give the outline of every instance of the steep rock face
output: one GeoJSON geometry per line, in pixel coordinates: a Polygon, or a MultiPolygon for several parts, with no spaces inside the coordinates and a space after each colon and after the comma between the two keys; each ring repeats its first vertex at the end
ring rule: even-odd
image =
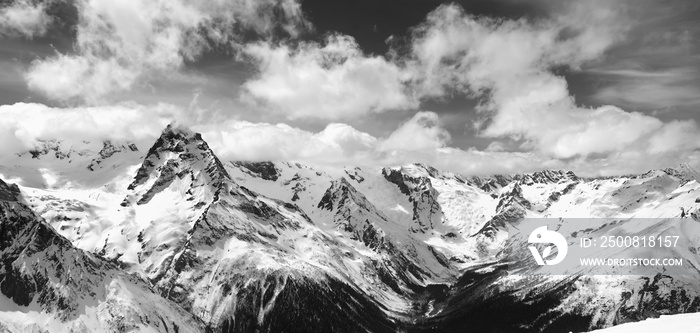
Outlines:
{"type": "Polygon", "coordinates": [[[474,185],[478,187],[485,192],[493,192],[502,188],[509,184],[513,181],[513,177],[509,176],[499,175],[495,175],[490,177],[470,177],[468,180],[469,183],[474,185]]]}
{"type": "Polygon", "coordinates": [[[274,163],[268,161],[262,162],[247,162],[239,161],[234,163],[234,165],[242,167],[248,171],[252,175],[263,179],[272,181],[276,181],[280,175],[279,170],[275,167],[274,163]]]}
{"type": "Polygon", "coordinates": [[[414,224],[409,228],[413,232],[417,232],[424,233],[433,228],[441,223],[442,215],[442,211],[437,199],[438,193],[433,187],[430,179],[426,177],[415,177],[404,173],[401,169],[385,168],[381,172],[389,182],[393,183],[405,194],[409,196],[409,200],[413,205],[412,211],[414,224]]]}
{"type": "Polygon", "coordinates": [[[513,175],[496,175],[488,177],[469,177],[468,182],[478,187],[486,192],[494,192],[499,190],[514,182],[519,182],[520,184],[530,186],[536,184],[553,184],[573,181],[575,182],[581,179],[571,171],[553,170],[544,170],[532,173],[513,175]]]}
{"type": "Polygon", "coordinates": [[[19,187],[15,184],[8,184],[1,180],[0,181],[0,200],[9,202],[13,202],[17,201],[21,193],[19,187]]]}
{"type": "Polygon", "coordinates": [[[38,330],[82,332],[105,330],[126,332],[150,329],[159,332],[167,332],[171,329],[199,330],[203,328],[190,315],[155,294],[140,280],[119,272],[117,266],[73,247],[69,241],[56,233],[52,228],[39,218],[23,203],[17,191],[0,180],[0,193],[7,194],[0,197],[0,258],[2,264],[0,271],[0,292],[17,306],[24,309],[19,317],[0,314],[0,326],[10,330],[38,330]],[[142,294],[142,299],[136,300],[125,295],[142,294]]]}
{"type": "MultiPolygon", "coordinates": [[[[478,184],[499,184],[501,193],[497,196],[492,195],[498,202],[494,215],[478,233],[491,238],[497,233],[506,229],[509,222],[526,217],[533,211],[540,213],[547,211],[551,205],[559,200],[561,196],[571,193],[581,179],[570,171],[558,171],[547,170],[528,174],[518,175],[508,178],[494,178],[484,183],[475,183],[478,184]],[[537,191],[539,195],[535,202],[528,200],[522,187],[527,187],[530,192],[537,191]],[[508,185],[501,185],[507,181],[508,185]]],[[[488,189],[496,188],[490,185],[488,189]]]]}
{"type": "Polygon", "coordinates": [[[149,150],[133,181],[128,188],[133,190],[144,185],[148,179],[158,179],[171,177],[175,173],[188,169],[193,177],[199,177],[203,182],[215,187],[222,183],[224,179],[229,179],[230,177],[221,163],[198,133],[194,133],[182,128],[177,128],[169,124],[154,144],[149,150]]]}
{"type": "Polygon", "coordinates": [[[498,203],[495,214],[479,231],[477,235],[486,237],[488,239],[494,239],[499,232],[507,229],[508,224],[526,216],[528,210],[532,208],[531,202],[524,198],[521,186],[518,182],[514,182],[505,189],[498,198],[498,203]]]}
{"type": "Polygon", "coordinates": [[[528,174],[518,175],[512,178],[518,181],[522,184],[530,185],[537,184],[547,184],[564,182],[569,181],[578,181],[579,179],[572,171],[552,170],[546,170],[528,174]]]}
{"type": "Polygon", "coordinates": [[[103,162],[118,153],[137,152],[139,151],[137,147],[134,143],[115,143],[111,141],[103,141],[103,148],[98,152],[97,157],[93,158],[89,165],[86,167],[91,171],[95,171],[96,169],[104,167],[103,162]]]}
{"type": "Polygon", "coordinates": [[[45,259],[59,262],[67,258],[73,259],[69,270],[78,270],[97,277],[102,280],[100,268],[94,261],[73,248],[68,240],[59,236],[47,225],[38,220],[31,210],[20,202],[19,191],[0,180],[0,190],[3,194],[0,203],[0,212],[2,241],[0,241],[0,256],[4,262],[0,278],[0,291],[19,305],[28,306],[36,296],[46,311],[69,313],[77,309],[78,303],[63,288],[69,288],[75,291],[84,289],[89,291],[92,281],[82,279],[72,280],[62,263],[55,266],[47,265],[41,261],[45,259]],[[48,283],[53,277],[62,283],[54,285],[48,283]]]}
{"type": "MultiPolygon", "coordinates": [[[[370,248],[375,249],[385,246],[384,242],[386,236],[383,230],[380,230],[366,218],[362,220],[365,214],[372,210],[376,211],[372,205],[367,201],[365,197],[358,193],[355,188],[350,185],[345,178],[341,178],[333,182],[319,202],[318,207],[326,210],[335,212],[334,221],[336,228],[351,234],[351,239],[360,241],[370,248]]],[[[376,218],[386,221],[386,217],[376,213],[376,218]]]]}
{"type": "Polygon", "coordinates": [[[418,286],[424,285],[425,281],[441,275],[445,271],[451,269],[450,263],[444,256],[437,252],[430,246],[413,239],[410,232],[402,232],[363,195],[343,177],[334,181],[324,194],[317,207],[332,213],[332,219],[336,230],[349,234],[349,238],[362,244],[379,255],[379,260],[372,260],[372,265],[379,277],[399,294],[411,293],[418,286]]]}

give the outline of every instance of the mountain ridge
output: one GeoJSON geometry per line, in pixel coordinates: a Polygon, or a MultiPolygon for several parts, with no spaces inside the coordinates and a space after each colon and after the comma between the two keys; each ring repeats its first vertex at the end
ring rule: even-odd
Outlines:
{"type": "MultiPolygon", "coordinates": [[[[501,274],[502,247],[507,237],[507,225],[523,217],[680,217],[693,218],[697,215],[700,188],[693,168],[688,165],[629,177],[585,178],[568,171],[549,170],[514,176],[467,177],[421,164],[389,167],[325,167],[286,162],[222,162],[199,134],[177,126],[168,126],[145,155],[125,145],[126,156],[141,155],[140,165],[126,166],[120,156],[96,153],[95,157],[119,166],[97,186],[59,187],[72,182],[60,179],[52,190],[27,186],[0,186],[0,198],[22,195],[28,208],[46,217],[57,233],[66,237],[68,244],[116,265],[114,269],[138,276],[154,293],[153,299],[163,298],[178,304],[207,330],[272,331],[288,322],[304,323],[292,330],[311,325],[333,331],[425,331],[428,327],[455,330],[461,311],[473,311],[478,304],[503,304],[501,298],[493,298],[496,290],[511,292],[515,311],[530,291],[543,282],[543,300],[554,300],[556,295],[572,295],[573,299],[596,298],[592,304],[560,303],[560,308],[543,301],[541,311],[555,311],[551,322],[536,320],[533,313],[483,325],[485,331],[508,327],[514,329],[535,321],[541,330],[553,329],[572,317],[585,329],[606,327],[624,320],[642,320],[644,311],[626,303],[630,309],[601,313],[592,306],[620,299],[620,293],[590,294],[586,289],[600,281],[595,279],[532,282],[512,281],[501,274]],[[477,289],[466,308],[457,298],[477,289]],[[306,303],[315,305],[300,312],[306,303]]],[[[689,300],[697,299],[689,281],[660,281],[669,286],[653,296],[665,300],[674,292],[685,292],[689,300]]],[[[694,308],[687,302],[665,307],[641,298],[638,303],[656,311],[676,312],[694,308]]],[[[630,288],[645,284],[642,280],[630,278],[630,288]]]]}

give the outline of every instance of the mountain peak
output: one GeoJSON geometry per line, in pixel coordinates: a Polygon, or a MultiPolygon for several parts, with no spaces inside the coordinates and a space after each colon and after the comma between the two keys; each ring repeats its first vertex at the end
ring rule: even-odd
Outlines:
{"type": "Polygon", "coordinates": [[[514,177],[522,183],[527,184],[539,183],[541,184],[552,183],[556,183],[564,181],[577,181],[580,179],[572,171],[552,170],[547,169],[540,171],[524,174],[514,177]]]}
{"type": "Polygon", "coordinates": [[[274,163],[270,161],[253,162],[247,161],[238,161],[230,163],[233,165],[239,167],[243,171],[248,174],[252,176],[271,181],[276,181],[280,176],[280,170],[276,167],[274,163]]]}
{"type": "Polygon", "coordinates": [[[184,126],[173,123],[169,123],[166,127],[161,133],[161,137],[176,138],[182,139],[187,138],[192,138],[201,140],[201,134],[194,132],[188,128],[184,126]]]}
{"type": "MultiPolygon", "coordinates": [[[[402,193],[407,196],[413,207],[413,220],[414,224],[410,231],[423,233],[439,224],[442,218],[442,211],[437,199],[438,193],[433,186],[430,177],[422,174],[413,169],[404,167],[400,168],[382,168],[382,176],[391,183],[395,184],[402,193]]],[[[423,167],[423,166],[414,164],[413,166],[423,167]]]]}
{"type": "Polygon", "coordinates": [[[9,184],[5,183],[1,178],[0,181],[0,200],[5,201],[18,201],[18,197],[20,193],[19,187],[15,184],[9,184]]]}
{"type": "Polygon", "coordinates": [[[183,180],[187,177],[189,186],[192,190],[199,188],[213,195],[222,185],[225,181],[232,179],[221,162],[200,135],[185,128],[168,125],[148,152],[128,189],[135,191],[134,195],[127,198],[121,205],[126,206],[135,199],[138,204],[143,204],[149,202],[153,196],[167,188],[177,179],[183,180]]]}
{"type": "MultiPolygon", "coordinates": [[[[346,205],[347,201],[356,202],[358,201],[356,189],[343,177],[332,181],[330,186],[326,191],[320,202],[318,203],[317,207],[323,209],[331,211],[334,209],[334,205],[339,205],[335,208],[341,208],[346,205]]],[[[362,197],[359,204],[364,205],[366,200],[362,197]]]]}
{"type": "Polygon", "coordinates": [[[161,134],[149,151],[147,155],[147,159],[150,155],[157,154],[162,151],[168,151],[179,152],[183,151],[183,145],[193,141],[200,141],[204,142],[201,135],[181,126],[170,124],[162,131],[161,134]]]}

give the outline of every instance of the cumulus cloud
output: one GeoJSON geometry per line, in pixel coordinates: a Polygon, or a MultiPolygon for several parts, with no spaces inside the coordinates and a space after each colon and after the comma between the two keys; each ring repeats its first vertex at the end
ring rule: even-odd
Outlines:
{"type": "Polygon", "coordinates": [[[375,147],[377,139],[369,134],[359,131],[348,125],[335,123],[329,124],[322,132],[315,133],[307,131],[284,124],[254,123],[237,120],[229,120],[222,124],[205,124],[194,126],[194,129],[200,132],[217,154],[226,160],[248,160],[259,161],[263,160],[284,161],[290,160],[311,162],[325,164],[353,164],[352,161],[358,162],[369,155],[375,147]]]}
{"type": "MultiPolygon", "coordinates": [[[[610,106],[591,108],[576,105],[564,77],[556,74],[561,68],[578,69],[601,58],[626,30],[626,24],[610,2],[575,2],[566,11],[543,20],[509,20],[470,16],[456,5],[442,5],[412,32],[409,55],[385,57],[364,54],[352,36],[331,34],[322,42],[279,42],[270,37],[278,29],[294,37],[309,27],[297,0],[171,1],[130,0],[126,1],[77,0],[79,19],[75,52],[36,60],[25,74],[30,88],[56,100],[97,102],[116,91],[127,91],[157,75],[166,75],[196,59],[212,45],[226,45],[253,62],[258,72],[243,85],[244,97],[249,103],[260,104],[292,120],[315,118],[335,121],[395,110],[418,110],[421,100],[464,94],[480,99],[476,128],[480,136],[497,139],[483,151],[450,147],[450,135],[435,112],[417,112],[387,135],[376,137],[337,121],[317,133],[284,124],[258,123],[232,119],[215,122],[164,104],[148,107],[136,103],[59,109],[37,104],[0,105],[0,157],[31,147],[37,139],[103,140],[143,140],[147,146],[169,122],[176,119],[200,132],[223,160],[292,160],[319,164],[381,166],[420,162],[443,169],[468,174],[516,173],[548,169],[570,169],[587,176],[637,172],[699,159],[700,130],[694,121],[664,122],[655,117],[610,106]],[[267,37],[265,42],[239,44],[243,30],[267,37]]],[[[41,24],[29,24],[19,33],[30,38],[46,31],[41,24]]],[[[40,17],[44,10],[21,1],[15,7],[24,6],[40,17]]],[[[13,29],[31,20],[14,19],[13,29]]]]}
{"type": "MultiPolygon", "coordinates": [[[[35,61],[26,73],[26,79],[30,89],[40,92],[53,99],[61,101],[79,100],[94,103],[100,100],[111,92],[131,89],[140,80],[153,73],[164,73],[181,68],[185,62],[193,60],[214,44],[236,49],[240,46],[238,42],[243,32],[251,32],[264,36],[271,36],[275,30],[283,30],[294,36],[311,27],[303,16],[299,3],[295,0],[174,1],[162,0],[136,0],[120,1],[98,0],[78,0],[75,4],[78,10],[79,18],[76,34],[75,53],[61,54],[35,61]]],[[[27,5],[28,10],[41,9],[27,5]]]]}
{"type": "Polygon", "coordinates": [[[0,35],[13,36],[20,36],[28,38],[43,35],[53,20],[45,13],[45,3],[39,3],[35,6],[28,0],[17,0],[8,6],[0,9],[0,35]]]}
{"type": "Polygon", "coordinates": [[[437,115],[432,112],[419,112],[384,137],[375,137],[346,124],[332,123],[318,133],[282,124],[256,123],[232,119],[221,122],[199,123],[192,114],[173,106],[163,104],[147,106],[130,103],[110,106],[67,108],[54,108],[39,104],[19,103],[0,107],[0,164],[12,165],[16,153],[25,152],[35,147],[37,140],[59,140],[76,144],[86,140],[98,145],[102,140],[133,141],[142,149],[152,145],[165,126],[174,121],[201,133],[203,137],[222,160],[295,161],[316,165],[351,166],[382,166],[424,163],[444,170],[470,175],[510,174],[550,169],[563,169],[572,170],[583,176],[593,176],[644,172],[650,169],[688,162],[699,163],[700,153],[679,154],[669,152],[667,145],[683,145],[687,135],[694,135],[698,141],[697,129],[684,122],[674,122],[664,129],[663,135],[650,141],[652,153],[638,151],[614,152],[603,158],[594,159],[578,158],[563,160],[535,152],[482,151],[474,149],[460,149],[447,146],[449,138],[437,115]]]}
{"type": "Polygon", "coordinates": [[[0,155],[6,163],[12,163],[12,159],[16,153],[24,152],[34,147],[38,140],[63,140],[76,143],[84,140],[100,142],[107,140],[133,141],[143,142],[146,146],[151,144],[166,125],[172,121],[185,118],[181,111],[168,105],[156,105],[148,107],[134,104],[122,104],[97,107],[53,108],[42,104],[28,103],[17,103],[15,105],[0,105],[0,155]]]}
{"type": "Polygon", "coordinates": [[[302,42],[297,48],[286,45],[273,46],[268,43],[259,43],[246,46],[244,52],[253,59],[259,70],[258,75],[245,83],[244,88],[248,98],[260,102],[275,111],[281,112],[291,119],[304,118],[339,119],[360,116],[368,113],[410,108],[418,105],[406,92],[405,83],[405,73],[395,64],[380,56],[365,56],[353,38],[345,35],[333,34],[326,37],[324,45],[312,42],[302,42]]]}
{"type": "Polygon", "coordinates": [[[423,111],[418,113],[400,125],[391,133],[385,137],[376,138],[369,134],[360,131],[346,124],[331,123],[323,130],[316,133],[282,124],[252,123],[244,121],[230,120],[220,126],[216,125],[199,125],[194,128],[202,133],[203,137],[223,160],[251,160],[296,161],[304,163],[341,166],[378,166],[401,165],[412,163],[423,163],[435,166],[443,170],[475,175],[488,175],[496,173],[509,173],[540,170],[544,167],[565,167],[564,162],[530,153],[496,152],[486,152],[473,149],[466,150],[445,147],[449,140],[449,136],[435,113],[423,111]]]}
{"type": "Polygon", "coordinates": [[[360,131],[347,124],[335,123],[331,123],[322,131],[314,135],[314,139],[326,144],[330,147],[351,155],[369,150],[375,147],[377,142],[377,139],[371,135],[360,131]]]}
{"type": "Polygon", "coordinates": [[[443,127],[437,114],[433,112],[424,111],[417,113],[410,119],[401,125],[384,140],[379,144],[379,149],[383,151],[398,150],[410,151],[427,150],[433,150],[446,146],[450,139],[450,133],[443,127]]]}
{"type": "Polygon", "coordinates": [[[628,112],[613,106],[587,108],[578,106],[569,92],[565,78],[554,73],[555,69],[563,67],[578,68],[587,62],[599,59],[610,45],[619,39],[626,28],[624,19],[619,19],[615,8],[602,3],[588,4],[577,3],[564,14],[558,17],[538,21],[493,19],[468,15],[457,5],[444,5],[432,12],[424,23],[416,28],[413,34],[412,54],[407,69],[412,71],[419,91],[425,96],[443,96],[455,91],[482,98],[482,103],[478,108],[483,119],[475,124],[483,137],[508,138],[524,142],[522,148],[559,159],[594,156],[634,150],[651,153],[663,148],[667,151],[700,148],[696,134],[674,137],[676,145],[660,145],[676,127],[682,127],[688,135],[698,130],[694,122],[665,123],[654,117],[635,112],[628,112]]]}
{"type": "Polygon", "coordinates": [[[319,132],[311,132],[284,124],[256,123],[232,119],[223,122],[197,123],[195,117],[179,108],[165,104],[147,106],[130,103],[116,105],[68,108],[54,108],[40,104],[18,103],[0,106],[0,164],[14,164],[15,154],[28,151],[36,146],[38,140],[61,140],[70,144],[78,144],[84,141],[94,142],[98,148],[103,140],[128,141],[136,142],[140,148],[145,149],[154,143],[156,138],[167,125],[174,121],[201,133],[203,137],[222,160],[248,160],[297,161],[312,164],[343,166],[383,166],[422,162],[452,171],[476,174],[488,174],[496,172],[511,173],[517,170],[538,170],[542,165],[528,153],[486,153],[473,150],[465,151],[453,148],[435,148],[445,146],[448,137],[436,114],[431,112],[420,112],[402,124],[386,137],[378,138],[358,130],[347,124],[331,123],[319,132]],[[409,129],[416,135],[412,138],[407,136],[409,129]]]}

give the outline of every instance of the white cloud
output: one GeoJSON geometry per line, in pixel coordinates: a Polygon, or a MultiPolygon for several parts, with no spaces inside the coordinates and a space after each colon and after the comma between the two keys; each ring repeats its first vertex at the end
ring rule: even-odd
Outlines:
{"type": "Polygon", "coordinates": [[[410,151],[425,150],[433,150],[446,146],[450,139],[450,134],[442,126],[437,113],[424,111],[417,113],[410,119],[402,124],[384,140],[379,144],[379,149],[383,151],[396,150],[410,151]]]}
{"type": "Polygon", "coordinates": [[[0,155],[6,163],[11,163],[15,153],[23,152],[33,148],[37,140],[47,140],[56,139],[71,142],[112,140],[145,142],[146,146],[151,145],[166,125],[172,121],[183,118],[182,112],[172,107],[165,105],[144,106],[132,104],[122,104],[109,106],[68,108],[53,108],[42,104],[24,103],[19,103],[11,105],[0,105],[0,155]]]}
{"type": "Polygon", "coordinates": [[[327,37],[323,46],[312,42],[302,42],[296,49],[284,44],[275,47],[266,42],[246,46],[244,50],[257,64],[260,73],[243,85],[248,98],[262,103],[274,111],[281,112],[291,119],[301,118],[340,119],[359,116],[372,112],[383,112],[389,110],[404,109],[417,106],[416,102],[407,94],[405,87],[405,73],[396,65],[379,56],[365,56],[353,38],[349,36],[335,34],[327,37]]]}
{"type": "Polygon", "coordinates": [[[693,122],[686,122],[683,126],[686,136],[674,136],[675,145],[660,144],[679,124],[665,123],[654,117],[609,106],[586,108],[577,106],[569,92],[566,79],[553,73],[554,68],[563,66],[577,68],[586,63],[600,58],[608,47],[619,38],[626,28],[624,19],[618,19],[617,11],[605,3],[583,4],[577,2],[571,10],[557,18],[535,21],[523,20],[500,20],[471,16],[455,5],[441,6],[429,15],[426,22],[414,30],[413,53],[408,66],[421,93],[426,96],[443,96],[458,91],[481,97],[484,101],[478,108],[484,118],[476,124],[482,136],[494,138],[508,138],[525,142],[522,148],[557,159],[593,156],[632,151],[659,153],[672,150],[697,148],[697,128],[693,122]]]}
{"type": "Polygon", "coordinates": [[[377,144],[377,139],[369,134],[360,131],[347,124],[335,123],[331,123],[322,131],[314,135],[314,139],[324,143],[333,148],[341,150],[346,154],[353,154],[364,151],[371,150],[377,144]]]}
{"type": "Polygon", "coordinates": [[[488,175],[496,173],[511,173],[540,170],[547,167],[566,167],[563,162],[531,153],[493,152],[485,152],[472,149],[466,150],[445,147],[449,139],[449,135],[440,123],[437,114],[430,112],[419,112],[384,138],[376,138],[345,124],[333,123],[320,132],[315,133],[283,124],[252,123],[243,121],[232,120],[216,125],[212,124],[195,126],[216,153],[224,160],[251,160],[296,161],[313,164],[344,166],[378,166],[401,165],[411,163],[425,163],[443,170],[475,175],[488,175]]]}
{"type": "Polygon", "coordinates": [[[436,114],[431,112],[419,112],[385,137],[377,138],[345,124],[332,123],[320,132],[311,132],[283,124],[255,123],[232,119],[222,122],[197,123],[197,116],[169,105],[153,105],[123,104],[111,106],[68,108],[54,108],[39,104],[0,105],[0,164],[13,164],[16,153],[25,152],[34,147],[36,140],[59,139],[73,144],[85,140],[98,143],[104,140],[133,141],[143,150],[151,146],[166,125],[174,121],[189,127],[200,133],[222,160],[251,160],[296,161],[313,164],[344,166],[386,166],[420,162],[445,170],[470,175],[510,174],[550,169],[568,169],[584,176],[608,175],[624,173],[641,173],[653,168],[662,168],[686,162],[699,163],[700,153],[692,151],[695,146],[687,146],[686,136],[693,135],[696,141],[700,142],[695,124],[690,122],[674,122],[665,127],[662,134],[649,141],[652,148],[612,153],[600,159],[580,158],[561,160],[536,152],[481,151],[474,149],[463,150],[446,146],[449,139],[436,114]]]}
{"type": "Polygon", "coordinates": [[[372,151],[377,139],[370,135],[359,131],[348,125],[335,123],[328,125],[323,131],[315,133],[295,128],[285,124],[254,123],[237,120],[230,120],[220,124],[202,124],[192,127],[197,131],[201,132],[214,151],[226,160],[251,160],[255,161],[266,160],[285,161],[289,160],[304,161],[325,164],[345,164],[360,160],[372,151]]]}
{"type": "Polygon", "coordinates": [[[0,9],[0,35],[17,36],[22,36],[28,38],[43,35],[52,21],[52,19],[45,13],[45,3],[39,3],[35,6],[28,0],[17,0],[9,6],[0,9]]]}
{"type": "Polygon", "coordinates": [[[119,1],[101,0],[80,0],[75,3],[79,13],[75,53],[63,54],[35,61],[25,75],[30,88],[56,100],[63,101],[86,101],[92,104],[100,101],[111,92],[128,90],[151,73],[164,73],[180,69],[186,61],[194,60],[213,43],[237,48],[242,31],[251,31],[264,36],[270,36],[275,28],[279,27],[294,35],[309,27],[296,0],[268,0],[200,1],[134,0],[119,1]]]}
{"type": "Polygon", "coordinates": [[[62,140],[68,144],[89,141],[99,144],[102,140],[133,141],[143,150],[151,146],[164,128],[173,121],[190,127],[200,133],[222,160],[253,160],[298,161],[312,164],[378,166],[423,162],[452,171],[485,174],[500,172],[509,173],[523,170],[537,170],[543,165],[527,153],[488,153],[471,150],[467,151],[451,148],[435,148],[444,146],[448,138],[435,113],[429,112],[420,112],[400,126],[385,138],[376,138],[345,124],[333,123],[316,133],[281,124],[255,123],[231,119],[223,122],[195,123],[197,117],[173,106],[165,105],[145,106],[131,103],[109,106],[66,108],[54,108],[39,104],[18,103],[0,106],[0,164],[14,164],[16,153],[25,152],[35,147],[37,140],[62,140]],[[416,134],[416,138],[406,138],[408,129],[416,134]]]}
{"type": "Polygon", "coordinates": [[[653,154],[669,152],[677,152],[681,154],[695,150],[700,149],[700,131],[695,121],[686,120],[682,121],[676,120],[666,124],[657,131],[654,135],[649,138],[648,143],[647,151],[653,154]]]}
{"type": "MultiPolygon", "coordinates": [[[[239,46],[237,39],[241,30],[252,30],[269,38],[272,30],[281,28],[294,36],[307,27],[297,0],[175,1],[128,0],[124,1],[78,0],[79,20],[75,53],[57,55],[34,62],[25,75],[30,88],[59,101],[85,101],[95,104],[113,92],[134,89],[154,75],[171,73],[197,57],[212,43],[232,45],[255,62],[260,72],[244,84],[245,97],[293,119],[306,118],[340,120],[374,113],[418,108],[418,98],[447,97],[456,92],[483,98],[478,110],[482,120],[476,124],[482,136],[499,139],[485,150],[449,148],[450,136],[435,112],[418,112],[385,137],[375,137],[342,123],[332,123],[318,133],[282,124],[256,123],[232,119],[216,122],[164,105],[149,107],[133,104],[59,109],[37,104],[0,105],[0,157],[31,147],[36,139],[105,140],[143,140],[148,146],[166,124],[177,118],[201,133],[223,160],[287,160],[336,165],[386,165],[422,162],[446,170],[470,174],[517,173],[551,168],[571,169],[583,175],[641,172],[699,158],[700,131],[694,121],[664,122],[654,117],[609,106],[588,109],[575,104],[564,78],[553,73],[556,67],[578,68],[598,59],[626,28],[608,3],[577,3],[566,14],[545,20],[501,20],[468,16],[457,5],[440,6],[414,31],[410,58],[396,59],[365,55],[351,36],[330,35],[323,44],[302,42],[297,46],[269,41],[239,46]],[[524,152],[507,152],[516,142],[524,152]]],[[[29,36],[44,33],[35,25],[21,34],[29,36]]]]}
{"type": "Polygon", "coordinates": [[[492,141],[487,147],[485,150],[485,151],[492,152],[499,152],[506,151],[506,146],[503,142],[499,141],[492,141]]]}

